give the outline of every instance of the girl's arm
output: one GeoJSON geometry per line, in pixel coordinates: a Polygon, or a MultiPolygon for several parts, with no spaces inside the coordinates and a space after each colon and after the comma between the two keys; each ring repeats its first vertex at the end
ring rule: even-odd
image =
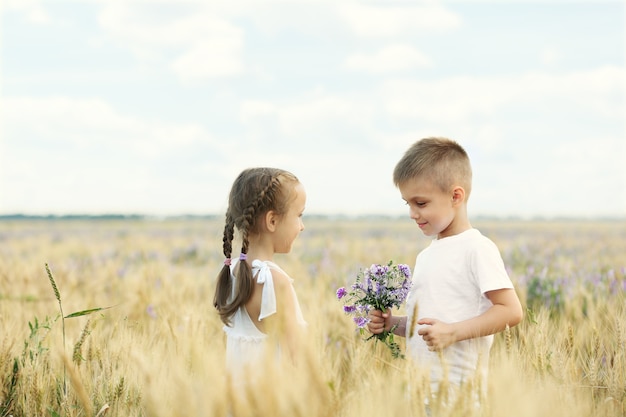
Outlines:
{"type": "Polygon", "coordinates": [[[301,350],[298,343],[302,340],[301,334],[302,328],[297,320],[297,311],[295,295],[290,278],[282,272],[272,269],[273,280],[276,298],[277,312],[271,319],[271,325],[269,330],[277,337],[282,351],[287,353],[294,363],[296,362],[296,353],[301,350]]]}
{"type": "Polygon", "coordinates": [[[490,335],[504,330],[507,326],[512,327],[518,324],[523,318],[523,310],[514,289],[500,289],[484,293],[494,305],[478,317],[455,323],[446,323],[430,318],[421,318],[417,323],[421,325],[429,325],[419,329],[418,333],[428,345],[430,350],[437,350],[445,348],[458,341],[490,335]]]}

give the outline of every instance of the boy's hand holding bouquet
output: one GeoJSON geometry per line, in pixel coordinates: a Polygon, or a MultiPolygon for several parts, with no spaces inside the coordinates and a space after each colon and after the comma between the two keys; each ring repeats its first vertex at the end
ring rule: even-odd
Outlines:
{"type": "MultiPolygon", "coordinates": [[[[380,310],[384,312],[393,306],[400,307],[408,295],[411,284],[410,276],[411,276],[410,268],[404,264],[393,265],[391,260],[387,265],[374,264],[357,275],[355,283],[348,290],[344,287],[339,288],[336,293],[338,299],[343,300],[344,304],[344,312],[354,316],[353,320],[362,335],[369,320],[367,316],[371,309],[380,310]]],[[[389,330],[369,336],[366,340],[374,339],[381,341],[390,348],[394,358],[405,357],[401,354],[399,345],[394,340],[395,326],[389,330]]]]}

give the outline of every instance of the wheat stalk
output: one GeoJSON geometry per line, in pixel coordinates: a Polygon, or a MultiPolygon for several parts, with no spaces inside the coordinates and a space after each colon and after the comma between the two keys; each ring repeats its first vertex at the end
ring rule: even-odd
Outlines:
{"type": "Polygon", "coordinates": [[[84,408],[86,414],[90,417],[93,413],[93,408],[90,400],[86,390],[76,370],[72,365],[68,357],[63,353],[63,361],[67,370],[69,370],[70,380],[73,387],[77,394],[79,400],[84,408]]]}
{"type": "Polygon", "coordinates": [[[89,333],[90,320],[87,321],[76,344],[75,345],[73,351],[72,359],[75,364],[80,365],[81,361],[84,359],[82,355],[82,347],[86,338],[89,333]]]}
{"type": "Polygon", "coordinates": [[[574,345],[574,331],[573,327],[570,323],[568,326],[566,349],[566,350],[569,356],[573,351],[574,345]]]}
{"type": "Polygon", "coordinates": [[[509,326],[507,322],[504,333],[505,339],[506,352],[510,355],[512,350],[512,338],[510,326],[509,326]]]}
{"type": "Polygon", "coordinates": [[[409,338],[413,338],[414,332],[417,322],[418,310],[418,306],[417,301],[416,301],[413,309],[410,326],[409,331],[409,338]]]}
{"type": "Polygon", "coordinates": [[[122,376],[119,381],[116,387],[113,398],[116,400],[121,399],[124,391],[125,383],[124,377],[122,376]]]}
{"type": "MultiPolygon", "coordinates": [[[[45,268],[55,296],[58,302],[61,317],[62,327],[63,353],[65,353],[66,338],[65,323],[65,319],[63,311],[61,298],[60,293],[56,284],[55,280],[47,263],[45,263],[45,268]]],[[[63,390],[64,396],[67,392],[66,381],[66,368],[64,365],[63,378],[63,390]]]]}
{"type": "Polygon", "coordinates": [[[96,415],[96,417],[100,417],[105,415],[108,411],[110,407],[108,406],[110,405],[106,404],[105,405],[104,404],[96,415]]]}

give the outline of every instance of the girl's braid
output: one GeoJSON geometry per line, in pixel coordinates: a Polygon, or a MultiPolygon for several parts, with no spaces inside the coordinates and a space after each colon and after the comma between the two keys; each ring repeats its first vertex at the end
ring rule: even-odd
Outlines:
{"type": "MultiPolygon", "coordinates": [[[[220,273],[219,272],[213,303],[216,308],[217,309],[222,321],[227,325],[233,309],[232,306],[229,306],[228,301],[231,291],[230,261],[225,261],[220,273]]],[[[230,209],[227,211],[223,237],[223,251],[226,258],[230,258],[232,251],[232,241],[234,237],[234,223],[230,209]]]]}
{"type": "Polygon", "coordinates": [[[230,258],[232,253],[232,242],[234,238],[234,222],[230,211],[229,209],[226,215],[226,220],[223,235],[223,252],[226,258],[230,258]]]}
{"type": "Polygon", "coordinates": [[[275,191],[281,186],[277,176],[272,175],[266,186],[259,193],[257,198],[244,209],[241,217],[242,231],[242,247],[241,252],[245,254],[248,252],[248,235],[250,228],[254,227],[256,218],[257,212],[267,204],[267,200],[272,201],[275,196],[275,191]]]}

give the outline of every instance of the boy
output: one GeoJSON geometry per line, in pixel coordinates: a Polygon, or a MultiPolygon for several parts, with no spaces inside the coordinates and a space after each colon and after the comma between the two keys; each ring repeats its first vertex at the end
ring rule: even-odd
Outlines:
{"type": "Polygon", "coordinates": [[[458,387],[465,381],[472,381],[476,376],[484,384],[487,376],[489,352],[494,334],[519,323],[523,316],[522,307],[507,273],[498,249],[494,243],[471,226],[467,214],[467,202],[471,191],[472,173],[469,159],[464,149],[457,142],[444,138],[425,138],[412,145],[394,168],[394,182],[409,207],[410,216],[426,236],[436,237],[429,246],[418,254],[413,273],[413,285],[405,307],[409,317],[393,317],[389,309],[386,313],[375,309],[370,313],[368,327],[371,333],[377,334],[395,327],[394,334],[407,338],[407,352],[417,365],[430,370],[431,389],[436,391],[442,382],[446,381],[458,387]]]}

